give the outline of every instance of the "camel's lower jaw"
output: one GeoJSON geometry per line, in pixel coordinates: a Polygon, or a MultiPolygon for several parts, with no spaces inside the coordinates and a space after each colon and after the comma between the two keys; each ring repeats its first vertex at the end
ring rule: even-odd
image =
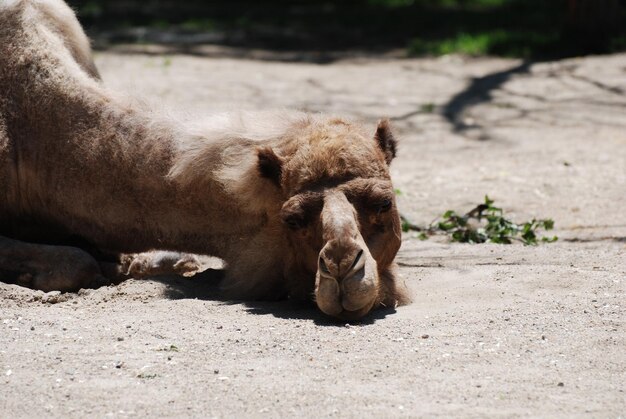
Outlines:
{"type": "Polygon", "coordinates": [[[336,317],[342,320],[351,321],[359,320],[370,312],[374,306],[374,299],[372,303],[360,309],[354,311],[344,310],[340,313],[336,317]]]}
{"type": "Polygon", "coordinates": [[[331,312],[326,311],[320,307],[321,311],[328,315],[336,318],[341,320],[352,321],[358,320],[367,315],[371,311],[375,304],[375,300],[371,300],[373,301],[366,306],[356,310],[346,310],[345,308],[339,307],[331,312]]]}

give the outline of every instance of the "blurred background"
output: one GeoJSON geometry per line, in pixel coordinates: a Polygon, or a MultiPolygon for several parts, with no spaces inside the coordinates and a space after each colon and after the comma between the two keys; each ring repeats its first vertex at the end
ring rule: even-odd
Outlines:
{"type": "Polygon", "coordinates": [[[70,0],[97,49],[117,44],[140,43],[161,44],[184,47],[195,44],[211,44],[281,51],[361,51],[375,53],[393,53],[404,56],[434,56],[457,53],[475,56],[491,55],[532,59],[550,59],[590,54],[622,51],[626,49],[626,0],[360,0],[340,1],[304,0],[234,1],[168,0],[70,0]]]}

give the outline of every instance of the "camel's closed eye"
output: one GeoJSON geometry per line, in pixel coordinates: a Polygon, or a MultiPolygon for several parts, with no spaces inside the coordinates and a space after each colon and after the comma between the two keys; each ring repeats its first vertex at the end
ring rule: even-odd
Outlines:
{"type": "Polygon", "coordinates": [[[305,227],[307,223],[305,219],[299,216],[295,215],[290,215],[290,216],[283,218],[283,221],[290,229],[295,230],[305,227]]]}
{"type": "Polygon", "coordinates": [[[383,201],[378,204],[377,212],[380,213],[386,212],[390,210],[392,207],[392,201],[389,199],[384,199],[383,201]]]}

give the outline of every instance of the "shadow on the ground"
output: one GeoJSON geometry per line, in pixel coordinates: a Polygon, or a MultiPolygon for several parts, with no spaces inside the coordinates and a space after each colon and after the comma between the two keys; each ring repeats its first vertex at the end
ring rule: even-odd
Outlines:
{"type": "MultiPolygon", "coordinates": [[[[176,276],[151,277],[150,280],[159,282],[166,286],[164,297],[175,300],[182,299],[195,299],[207,301],[216,301],[225,304],[241,304],[245,307],[247,313],[255,315],[270,315],[284,319],[290,319],[313,320],[316,325],[325,326],[342,326],[347,322],[335,319],[323,314],[312,301],[308,302],[288,300],[276,301],[234,301],[226,299],[220,294],[220,281],[224,278],[225,269],[210,269],[197,274],[192,278],[187,278],[176,276]]],[[[384,308],[373,311],[360,320],[348,323],[365,325],[374,323],[390,314],[396,313],[394,308],[384,308]]]]}
{"type": "Polygon", "coordinates": [[[278,302],[241,302],[247,307],[246,312],[257,315],[272,315],[279,318],[286,319],[308,319],[313,320],[316,325],[323,326],[341,326],[347,324],[355,324],[366,325],[373,324],[378,320],[384,319],[387,316],[396,312],[395,308],[382,308],[373,311],[363,318],[356,321],[344,321],[330,317],[324,314],[312,303],[292,301],[287,300],[278,302]]]}
{"type": "MultiPolygon", "coordinates": [[[[479,123],[473,119],[466,118],[466,110],[473,106],[489,102],[493,99],[493,92],[503,86],[513,75],[528,73],[534,62],[528,61],[522,63],[498,72],[491,73],[481,77],[474,77],[466,88],[455,95],[445,104],[441,107],[439,112],[449,123],[453,132],[462,134],[466,131],[470,130],[478,132],[477,139],[482,140],[489,140],[490,138],[479,123]]],[[[413,111],[397,116],[391,118],[392,121],[403,121],[427,112],[420,108],[413,111]]]]}
{"type": "Polygon", "coordinates": [[[219,283],[223,279],[225,270],[221,269],[208,269],[190,278],[186,278],[181,276],[171,275],[149,277],[150,280],[159,282],[166,286],[164,293],[165,297],[173,300],[182,299],[192,299],[218,301],[225,301],[221,295],[219,287],[219,283]]]}
{"type": "Polygon", "coordinates": [[[111,52],[121,55],[140,55],[153,56],[176,55],[186,55],[204,58],[221,58],[254,60],[272,62],[324,64],[330,64],[338,60],[354,58],[379,58],[384,57],[397,58],[403,55],[379,51],[354,50],[346,51],[328,51],[284,50],[258,49],[246,47],[236,47],[207,44],[200,45],[186,44],[152,44],[148,45],[134,44],[121,44],[109,46],[94,46],[94,50],[100,52],[111,52]]]}
{"type": "Polygon", "coordinates": [[[582,238],[577,237],[567,238],[560,239],[560,241],[574,243],[586,243],[602,241],[611,241],[617,243],[626,243],[626,237],[612,236],[604,236],[600,237],[582,238]]]}
{"type": "MultiPolygon", "coordinates": [[[[489,74],[485,76],[474,78],[466,89],[453,96],[443,107],[442,114],[452,126],[455,132],[460,132],[472,128],[476,128],[476,125],[467,122],[463,116],[466,108],[492,100],[492,92],[502,86],[514,75],[524,73],[528,73],[533,63],[527,61],[505,70],[489,74]]],[[[480,139],[487,139],[484,136],[480,139]]]]}
{"type": "MultiPolygon", "coordinates": [[[[533,64],[531,61],[525,61],[508,69],[488,74],[484,76],[473,78],[467,87],[455,95],[445,104],[441,108],[440,114],[451,124],[453,132],[460,133],[469,129],[477,130],[483,128],[474,121],[470,122],[465,119],[465,111],[472,106],[491,101],[493,92],[502,86],[514,75],[519,74],[528,73],[533,64]]],[[[397,116],[391,118],[392,121],[403,121],[427,112],[420,108],[413,111],[397,116]]],[[[482,140],[486,140],[490,138],[483,133],[478,138],[482,140]]]]}
{"type": "MultiPolygon", "coordinates": [[[[626,94],[626,90],[619,86],[613,86],[607,83],[576,73],[577,64],[568,63],[561,65],[557,65],[558,69],[543,70],[543,77],[549,78],[566,76],[571,79],[607,94],[615,98],[615,102],[607,101],[601,102],[587,97],[558,99],[526,92],[516,92],[508,90],[505,86],[512,78],[530,74],[534,65],[551,61],[530,61],[526,60],[505,69],[470,79],[466,87],[452,97],[436,111],[450,124],[451,131],[469,139],[480,140],[494,140],[489,128],[502,126],[515,120],[538,120],[539,115],[546,116],[560,104],[577,100],[587,104],[591,103],[597,106],[616,107],[622,107],[626,106],[623,100],[626,94]],[[534,108],[520,108],[510,102],[506,102],[506,107],[516,112],[514,116],[487,123],[480,122],[480,118],[473,118],[469,111],[472,107],[494,102],[496,90],[507,96],[520,97],[534,101],[541,105],[534,108]]],[[[576,122],[594,122],[591,116],[571,116],[561,113],[550,122],[555,125],[576,122]]],[[[408,113],[391,118],[395,121],[403,121],[426,112],[419,108],[408,113]]],[[[623,121],[619,120],[599,121],[596,123],[618,127],[626,127],[623,121]]]]}

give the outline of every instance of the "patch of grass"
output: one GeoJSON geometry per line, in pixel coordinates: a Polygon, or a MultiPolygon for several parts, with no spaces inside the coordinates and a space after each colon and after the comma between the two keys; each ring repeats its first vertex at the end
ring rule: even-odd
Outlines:
{"type": "Polygon", "coordinates": [[[201,18],[194,19],[189,19],[182,22],[179,26],[183,29],[191,31],[211,31],[216,29],[216,25],[215,21],[211,19],[201,18]]]}
{"type": "Polygon", "coordinates": [[[423,113],[433,113],[435,109],[435,105],[432,103],[425,103],[420,106],[420,111],[423,113]]]}
{"type": "Polygon", "coordinates": [[[455,53],[459,53],[474,56],[487,54],[491,43],[493,42],[494,35],[489,33],[469,34],[461,32],[454,37],[435,41],[424,41],[416,38],[409,47],[410,53],[414,55],[443,55],[455,53]]]}
{"type": "Polygon", "coordinates": [[[436,40],[425,40],[417,37],[410,42],[408,49],[410,55],[432,55],[436,56],[456,53],[473,56],[488,55],[494,55],[516,57],[529,57],[541,50],[549,48],[553,43],[558,41],[558,32],[548,34],[535,32],[517,32],[501,30],[492,31],[471,33],[465,32],[459,32],[455,36],[436,40]]]}
{"type": "Polygon", "coordinates": [[[453,210],[448,210],[441,216],[427,227],[420,227],[413,224],[402,216],[402,228],[405,232],[413,230],[419,232],[419,239],[424,240],[431,236],[436,234],[449,236],[452,242],[471,243],[487,243],[510,244],[517,241],[527,245],[537,245],[540,241],[548,243],[556,241],[556,236],[548,237],[539,235],[540,230],[548,231],[553,229],[554,221],[550,219],[535,219],[522,223],[516,223],[504,217],[503,209],[493,206],[494,202],[486,195],[484,203],[480,204],[464,215],[459,214],[453,210]]]}

